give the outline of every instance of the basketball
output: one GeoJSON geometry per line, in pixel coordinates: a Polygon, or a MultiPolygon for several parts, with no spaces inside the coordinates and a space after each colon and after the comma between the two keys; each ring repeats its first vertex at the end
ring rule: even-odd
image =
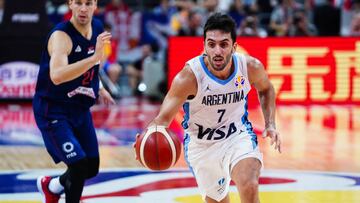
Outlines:
{"type": "Polygon", "coordinates": [[[152,170],[165,170],[175,165],[178,160],[180,156],[181,150],[181,143],[178,137],[172,132],[164,126],[152,126],[144,131],[137,139],[135,145],[136,154],[141,164],[146,167],[152,170]]]}

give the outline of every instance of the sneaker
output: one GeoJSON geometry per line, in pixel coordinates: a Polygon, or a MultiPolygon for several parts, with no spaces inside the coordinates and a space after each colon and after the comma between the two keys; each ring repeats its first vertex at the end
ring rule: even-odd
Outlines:
{"type": "Polygon", "coordinates": [[[39,191],[43,196],[43,203],[58,203],[60,198],[60,194],[55,194],[50,191],[48,187],[51,180],[51,177],[49,176],[39,176],[37,180],[37,187],[39,191]]]}

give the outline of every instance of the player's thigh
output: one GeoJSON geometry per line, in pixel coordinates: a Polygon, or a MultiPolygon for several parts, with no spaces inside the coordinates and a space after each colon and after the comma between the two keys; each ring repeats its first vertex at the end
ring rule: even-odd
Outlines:
{"type": "Polygon", "coordinates": [[[249,181],[252,183],[257,183],[259,179],[260,174],[260,170],[262,166],[262,165],[261,161],[257,158],[253,157],[248,157],[238,161],[232,169],[231,173],[231,177],[234,182],[238,185],[249,183],[249,181]]]}
{"type": "Polygon", "coordinates": [[[228,193],[229,189],[230,182],[231,180],[229,172],[228,167],[224,166],[223,159],[223,153],[215,153],[212,151],[205,150],[207,151],[198,159],[192,160],[191,159],[193,155],[189,154],[190,160],[190,165],[192,169],[198,185],[199,190],[202,196],[203,200],[207,197],[219,202],[225,198],[228,193]]]}
{"type": "Polygon", "coordinates": [[[81,117],[82,121],[81,125],[77,127],[76,132],[79,141],[87,157],[98,157],[99,155],[98,143],[95,129],[93,124],[92,117],[90,112],[86,113],[81,117]]]}
{"type": "Polygon", "coordinates": [[[39,128],[42,134],[45,145],[48,151],[53,158],[55,162],[62,161],[67,164],[71,164],[85,157],[85,154],[75,135],[71,126],[66,119],[50,119],[42,118],[37,121],[43,123],[43,125],[40,125],[39,128]]]}

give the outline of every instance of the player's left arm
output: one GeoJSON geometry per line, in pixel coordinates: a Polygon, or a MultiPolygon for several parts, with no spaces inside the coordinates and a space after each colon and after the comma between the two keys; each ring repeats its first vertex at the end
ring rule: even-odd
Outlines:
{"type": "Polygon", "coordinates": [[[275,118],[276,103],[275,105],[275,92],[273,86],[270,81],[262,63],[256,58],[250,56],[246,56],[247,63],[248,77],[251,84],[256,88],[258,95],[263,114],[265,122],[265,129],[263,133],[263,137],[271,137],[271,145],[275,144],[275,150],[278,150],[281,154],[281,138],[279,133],[276,129],[275,118]]]}

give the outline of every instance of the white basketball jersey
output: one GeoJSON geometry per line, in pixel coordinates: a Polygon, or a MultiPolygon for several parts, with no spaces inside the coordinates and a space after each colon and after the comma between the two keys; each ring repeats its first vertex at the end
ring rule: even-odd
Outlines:
{"type": "Polygon", "coordinates": [[[245,56],[242,54],[234,53],[232,57],[234,64],[234,71],[228,79],[223,80],[218,78],[211,73],[206,66],[204,60],[204,56],[199,56],[190,60],[185,64],[189,65],[196,77],[198,87],[196,95],[193,99],[187,100],[183,107],[185,112],[183,126],[186,134],[190,137],[191,141],[200,142],[212,142],[225,139],[231,136],[237,136],[245,134],[240,132],[248,131],[252,131],[251,123],[248,121],[247,100],[247,96],[251,88],[248,78],[246,60],[245,56]]]}

